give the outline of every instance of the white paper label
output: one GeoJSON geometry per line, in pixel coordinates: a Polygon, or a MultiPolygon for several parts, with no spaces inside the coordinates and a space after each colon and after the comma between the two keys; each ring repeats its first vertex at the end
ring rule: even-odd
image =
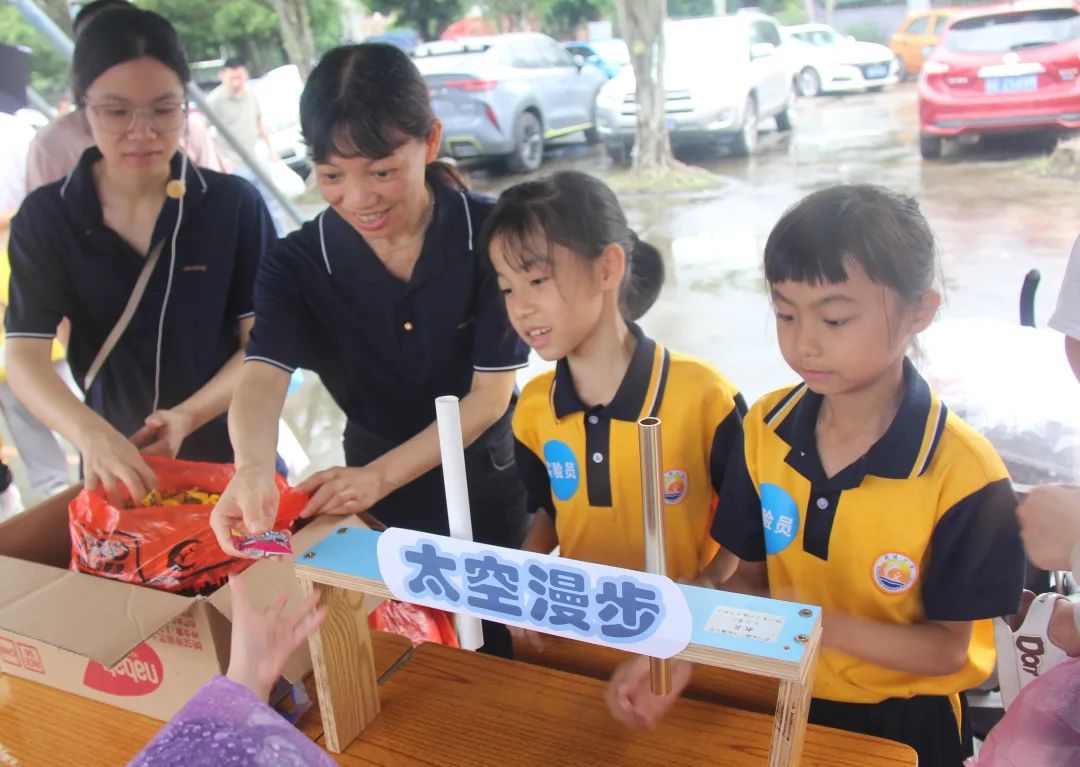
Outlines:
{"type": "Polygon", "coordinates": [[[705,631],[767,643],[774,643],[780,638],[785,622],[784,618],[777,615],[757,612],[730,607],[720,606],[715,608],[705,626],[705,631]]]}

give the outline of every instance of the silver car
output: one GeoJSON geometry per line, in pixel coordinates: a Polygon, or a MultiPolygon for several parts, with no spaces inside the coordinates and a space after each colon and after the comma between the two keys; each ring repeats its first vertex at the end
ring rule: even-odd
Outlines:
{"type": "Polygon", "coordinates": [[[596,97],[607,76],[598,68],[572,55],[546,34],[522,33],[425,43],[412,52],[415,63],[431,89],[433,109],[443,124],[442,152],[457,159],[503,158],[511,172],[535,171],[543,160],[544,142],[583,130],[590,141],[597,140],[594,128],[596,97]]]}

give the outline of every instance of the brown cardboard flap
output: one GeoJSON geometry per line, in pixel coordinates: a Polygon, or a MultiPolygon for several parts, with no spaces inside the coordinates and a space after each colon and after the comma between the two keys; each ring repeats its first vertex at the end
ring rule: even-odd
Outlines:
{"type": "Polygon", "coordinates": [[[181,596],[7,557],[0,555],[0,629],[31,638],[92,659],[107,667],[115,665],[136,647],[190,607],[192,600],[181,596]]]}

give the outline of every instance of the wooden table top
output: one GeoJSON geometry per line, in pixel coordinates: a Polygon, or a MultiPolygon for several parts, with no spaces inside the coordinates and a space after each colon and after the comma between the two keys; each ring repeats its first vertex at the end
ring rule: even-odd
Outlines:
{"type": "MultiPolygon", "coordinates": [[[[690,684],[684,693],[684,697],[729,707],[770,714],[775,711],[779,685],[777,679],[703,665],[697,665],[690,684]]],[[[515,661],[520,661],[607,681],[620,663],[632,657],[630,653],[610,648],[553,636],[543,636],[543,651],[537,651],[528,640],[514,640],[515,661]]]]}
{"type": "MultiPolygon", "coordinates": [[[[739,767],[765,767],[773,728],[771,715],[725,708],[696,700],[680,699],[662,725],[652,732],[629,731],[610,718],[602,698],[604,681],[513,661],[491,658],[435,645],[421,645],[380,690],[382,713],[337,761],[347,767],[456,767],[619,764],[628,767],[699,767],[710,763],[739,767]]],[[[900,744],[836,730],[811,726],[808,730],[803,760],[804,767],[912,767],[916,762],[914,751],[900,744]]]]}
{"type": "MultiPolygon", "coordinates": [[[[162,726],[162,722],[32,682],[0,674],[0,765],[16,767],[117,767],[127,764],[154,736],[162,726]]],[[[411,649],[411,643],[402,637],[382,632],[372,632],[373,650],[377,674],[380,678],[392,669],[411,649]]],[[[314,740],[323,734],[316,704],[299,725],[301,730],[314,740]]],[[[309,693],[313,693],[313,685],[308,683],[309,693]]]]}
{"type": "MultiPolygon", "coordinates": [[[[765,767],[773,722],[769,715],[720,707],[696,700],[681,700],[656,732],[627,731],[609,717],[602,699],[604,681],[433,645],[421,646],[399,665],[409,647],[401,638],[373,631],[376,665],[380,678],[390,672],[381,688],[382,713],[347,753],[335,757],[343,767],[456,767],[619,764],[629,767],[698,767],[704,764],[765,767]]],[[[125,764],[160,730],[161,722],[24,680],[0,675],[0,764],[21,767],[112,767],[125,764]]],[[[810,726],[804,752],[803,767],[913,767],[915,754],[905,746],[854,734],[810,726]]],[[[302,720],[300,729],[324,746],[316,710],[302,720]]]]}

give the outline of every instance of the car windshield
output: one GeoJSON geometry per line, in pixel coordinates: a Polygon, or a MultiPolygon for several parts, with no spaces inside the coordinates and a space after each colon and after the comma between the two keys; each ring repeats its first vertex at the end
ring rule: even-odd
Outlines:
{"type": "Polygon", "coordinates": [[[628,48],[624,41],[616,39],[611,40],[595,41],[591,43],[592,47],[600,57],[606,61],[619,65],[625,65],[630,63],[630,58],[628,48]]]}
{"type": "Polygon", "coordinates": [[[1058,44],[1080,38],[1080,15],[1073,9],[1061,8],[997,14],[957,20],[949,29],[945,37],[944,45],[948,50],[958,52],[1007,52],[1058,44]]]}
{"type": "Polygon", "coordinates": [[[823,46],[837,44],[842,41],[841,36],[833,30],[829,29],[814,29],[797,32],[793,34],[794,38],[801,42],[816,46],[823,46]]]}
{"type": "Polygon", "coordinates": [[[670,73],[673,78],[714,75],[710,67],[745,60],[748,56],[746,27],[730,18],[671,23],[665,26],[664,34],[665,56],[665,74],[670,73]]]}

